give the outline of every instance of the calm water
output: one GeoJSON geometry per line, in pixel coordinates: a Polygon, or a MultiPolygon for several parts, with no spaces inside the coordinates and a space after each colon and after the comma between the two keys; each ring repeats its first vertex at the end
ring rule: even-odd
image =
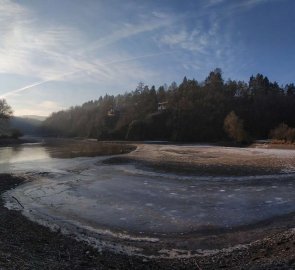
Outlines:
{"type": "Polygon", "coordinates": [[[0,150],[0,164],[10,164],[24,162],[30,161],[39,160],[50,158],[50,156],[47,150],[42,145],[38,144],[29,144],[24,146],[6,147],[1,147],[0,150]]]}

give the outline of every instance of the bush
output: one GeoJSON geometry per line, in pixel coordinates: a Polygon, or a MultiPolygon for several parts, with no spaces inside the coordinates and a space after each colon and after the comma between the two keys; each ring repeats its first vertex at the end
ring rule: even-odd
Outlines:
{"type": "Polygon", "coordinates": [[[232,111],[225,117],[224,122],[224,129],[230,138],[239,143],[247,143],[249,142],[249,138],[243,126],[243,121],[236,115],[234,111],[232,111]]]}
{"type": "Polygon", "coordinates": [[[293,143],[295,142],[295,128],[292,128],[287,125],[288,124],[282,123],[270,132],[270,138],[274,140],[278,140],[286,142],[293,143]]]}

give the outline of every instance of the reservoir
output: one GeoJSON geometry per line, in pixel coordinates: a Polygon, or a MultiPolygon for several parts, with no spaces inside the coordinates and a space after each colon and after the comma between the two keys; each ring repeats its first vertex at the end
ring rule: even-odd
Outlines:
{"type": "MultiPolygon", "coordinates": [[[[68,148],[37,143],[20,146],[0,148],[0,168],[2,173],[11,173],[22,176],[28,179],[25,183],[4,194],[8,208],[20,210],[29,218],[53,229],[63,230],[67,233],[76,235],[79,239],[103,239],[108,242],[116,241],[123,242],[160,242],[187,235],[210,235],[222,232],[233,231],[291,214],[295,211],[295,191],[294,172],[286,170],[276,174],[244,175],[200,175],[189,173],[179,173],[157,170],[147,166],[141,166],[136,162],[105,162],[112,157],[99,153],[96,157],[95,149],[91,147],[87,150],[81,151],[81,146],[68,148]]],[[[294,150],[277,150],[279,157],[295,156],[294,150]]],[[[195,145],[189,147],[194,151],[202,152],[206,151],[207,147],[195,145]]],[[[186,246],[182,243],[181,248],[188,249],[195,245],[186,246]]],[[[168,148],[173,150],[175,146],[161,146],[168,148]]],[[[263,149],[262,155],[267,155],[267,150],[263,149]]],[[[215,151],[214,146],[207,146],[215,151]]],[[[203,245],[196,244],[199,249],[203,245]]],[[[95,246],[99,244],[94,240],[95,246]]],[[[139,147],[136,151],[141,151],[139,147]]]]}

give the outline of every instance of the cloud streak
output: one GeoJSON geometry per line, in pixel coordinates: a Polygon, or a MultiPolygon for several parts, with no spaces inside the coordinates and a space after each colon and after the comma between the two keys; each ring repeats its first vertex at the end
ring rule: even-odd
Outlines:
{"type": "Polygon", "coordinates": [[[75,71],[73,72],[66,73],[56,76],[55,76],[49,79],[35,82],[26,86],[10,91],[1,95],[0,98],[6,98],[10,96],[16,95],[20,93],[35,87],[46,83],[49,82],[54,81],[61,78],[65,77],[69,75],[72,75],[81,71],[75,71]]]}
{"type": "Polygon", "coordinates": [[[161,18],[154,16],[153,21],[147,21],[139,19],[133,23],[121,23],[116,26],[111,33],[95,40],[91,40],[82,33],[74,28],[63,26],[56,24],[40,24],[34,19],[35,15],[32,10],[28,10],[21,5],[7,0],[1,0],[0,15],[0,20],[5,21],[5,27],[0,26],[0,33],[3,37],[0,41],[0,73],[5,74],[16,74],[26,76],[34,76],[44,80],[54,77],[59,78],[64,78],[59,76],[60,73],[71,72],[78,67],[82,67],[82,69],[89,69],[89,63],[95,58],[95,52],[101,49],[125,39],[144,33],[153,31],[171,24],[171,18],[168,16],[161,18]],[[90,62],[89,57],[92,57],[90,62]]]}
{"type": "MultiPolygon", "coordinates": [[[[37,86],[39,86],[46,83],[58,80],[67,76],[73,75],[82,72],[87,71],[91,72],[92,71],[97,72],[98,68],[97,67],[93,68],[76,70],[71,72],[63,73],[45,80],[38,81],[28,85],[8,92],[1,95],[0,98],[6,98],[10,96],[13,96],[31,89],[37,86]]],[[[143,55],[140,56],[117,60],[105,63],[100,65],[101,67],[105,67],[105,66],[124,63],[141,59],[158,56],[166,54],[170,54],[174,52],[172,51],[168,51],[170,52],[162,52],[143,55]]]]}

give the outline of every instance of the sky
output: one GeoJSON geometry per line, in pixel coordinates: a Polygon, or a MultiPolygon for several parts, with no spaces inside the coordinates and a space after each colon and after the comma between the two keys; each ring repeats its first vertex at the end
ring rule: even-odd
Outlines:
{"type": "Polygon", "coordinates": [[[209,73],[217,67],[222,69],[224,79],[234,79],[248,81],[252,74],[262,73],[280,84],[295,82],[295,55],[294,51],[295,37],[295,0],[123,0],[14,0],[0,0],[0,98],[5,98],[12,107],[15,115],[37,115],[46,116],[56,111],[97,99],[102,95],[109,94],[114,95],[134,90],[140,81],[157,87],[165,83],[169,84],[174,81],[180,83],[184,76],[203,81],[209,73]]]}

